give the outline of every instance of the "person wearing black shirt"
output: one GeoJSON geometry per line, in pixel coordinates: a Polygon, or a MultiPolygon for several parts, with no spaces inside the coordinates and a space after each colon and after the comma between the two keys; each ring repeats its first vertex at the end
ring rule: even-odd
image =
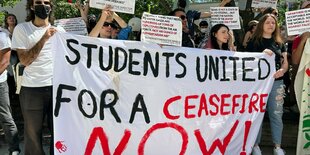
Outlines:
{"type": "MultiPolygon", "coordinates": [[[[265,14],[260,20],[257,26],[257,29],[253,35],[253,37],[250,41],[247,46],[246,51],[253,52],[263,52],[269,55],[275,54],[276,71],[273,76],[275,79],[271,92],[267,95],[269,95],[267,103],[267,109],[269,117],[273,142],[275,147],[274,150],[274,155],[284,155],[284,151],[281,148],[281,142],[283,126],[282,117],[283,113],[284,95],[285,93],[283,81],[282,79],[284,74],[288,69],[287,53],[280,35],[280,30],[277,24],[277,18],[272,14],[265,14]]],[[[252,155],[261,155],[261,152],[258,146],[261,138],[261,128],[257,137],[255,144],[252,151],[252,155]]]]}

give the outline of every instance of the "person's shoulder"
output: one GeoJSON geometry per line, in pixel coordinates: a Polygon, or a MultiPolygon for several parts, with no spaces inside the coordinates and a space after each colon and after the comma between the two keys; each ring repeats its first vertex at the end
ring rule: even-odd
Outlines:
{"type": "Polygon", "coordinates": [[[17,24],[15,28],[14,27],[14,31],[17,29],[19,29],[27,27],[31,25],[33,23],[29,22],[25,22],[17,24]]]}
{"type": "Polygon", "coordinates": [[[7,30],[2,28],[0,28],[0,37],[1,41],[3,39],[9,38],[9,34],[7,30]]]}

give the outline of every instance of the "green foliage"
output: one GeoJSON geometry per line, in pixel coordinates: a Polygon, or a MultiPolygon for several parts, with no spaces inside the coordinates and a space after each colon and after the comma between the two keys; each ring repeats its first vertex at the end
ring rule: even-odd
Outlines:
{"type": "Polygon", "coordinates": [[[9,6],[13,7],[14,6],[19,2],[21,1],[19,0],[0,0],[0,6],[2,7],[9,6]]]}
{"type": "Polygon", "coordinates": [[[79,16],[79,12],[78,9],[75,8],[74,4],[68,3],[67,0],[55,0],[55,4],[54,15],[56,18],[56,19],[60,19],[71,18],[79,16]]]}
{"type": "MultiPolygon", "coordinates": [[[[21,1],[19,0],[0,0],[0,6],[3,7],[4,7],[8,6],[13,7],[19,2],[21,1]]],[[[2,26],[4,22],[5,16],[7,13],[6,11],[0,11],[0,26],[2,26]]]]}
{"type": "MultiPolygon", "coordinates": [[[[173,0],[136,0],[135,10],[135,14],[134,15],[121,13],[117,13],[126,21],[127,21],[133,17],[135,16],[137,17],[141,17],[144,11],[145,12],[149,12],[153,14],[160,14],[167,15],[172,9],[173,4],[173,0]]],[[[55,14],[56,19],[71,18],[80,16],[79,10],[75,8],[74,4],[71,4],[66,1],[68,0],[55,0],[56,7],[54,12],[55,14]]],[[[90,8],[89,13],[90,14],[94,14],[98,17],[100,15],[101,11],[100,9],[90,8]]]]}
{"type": "Polygon", "coordinates": [[[288,3],[287,3],[284,1],[280,2],[277,8],[279,13],[278,22],[280,25],[285,24],[285,12],[296,10],[298,10],[302,2],[302,0],[297,0],[294,2],[289,4],[291,5],[289,9],[288,7],[288,3]]]}
{"type": "Polygon", "coordinates": [[[2,11],[0,11],[0,27],[4,24],[4,20],[5,18],[6,12],[2,11]]]}

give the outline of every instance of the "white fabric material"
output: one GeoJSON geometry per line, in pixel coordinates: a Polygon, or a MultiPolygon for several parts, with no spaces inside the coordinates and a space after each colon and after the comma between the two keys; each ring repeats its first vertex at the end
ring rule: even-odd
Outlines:
{"type": "MultiPolygon", "coordinates": [[[[4,52],[2,50],[6,49],[11,47],[11,42],[8,34],[4,32],[1,32],[1,29],[0,32],[0,52],[4,52]]],[[[7,79],[7,71],[5,70],[4,72],[0,74],[0,83],[5,82],[7,79]]],[[[0,63],[2,63],[3,60],[0,60],[1,61],[0,63]]]]}
{"type": "MultiPolygon", "coordinates": [[[[110,153],[126,155],[142,154],[153,155],[164,154],[171,155],[180,154],[182,144],[186,146],[184,155],[191,155],[210,154],[217,155],[221,154],[240,155],[250,154],[262,121],[269,93],[274,81],[272,76],[275,72],[274,56],[269,56],[263,53],[248,53],[166,46],[161,47],[156,44],[150,44],[141,42],[94,38],[66,33],[58,33],[51,39],[54,57],[53,97],[54,115],[54,130],[55,154],[67,155],[92,154],[96,155],[103,154],[103,150],[110,153]],[[225,66],[226,74],[230,81],[215,80],[212,75],[204,81],[198,81],[197,73],[202,74],[206,72],[204,68],[205,64],[204,58],[216,59],[223,56],[236,57],[236,65],[227,59],[225,66]],[[169,69],[167,65],[167,59],[164,55],[168,53],[176,55],[183,54],[187,56],[180,60],[186,69],[184,77],[176,78],[176,74],[182,73],[183,69],[174,57],[169,59],[169,69]],[[259,74],[266,75],[266,79],[251,81],[243,80],[243,65],[247,69],[253,69],[244,76],[253,79],[259,74]],[[147,58],[155,64],[156,55],[158,55],[158,76],[148,69],[147,58]],[[121,141],[127,144],[122,152],[115,152],[121,141]],[[202,62],[200,72],[195,68],[198,57],[202,62]],[[124,132],[132,134],[127,141],[122,139],[124,132]],[[254,61],[241,62],[244,57],[253,57],[254,61]],[[195,133],[201,132],[201,141],[196,138],[195,133]],[[122,71],[115,70],[124,64],[126,64],[122,71]],[[143,141],[146,140],[145,150],[141,149],[143,141]],[[113,105],[114,110],[106,108],[108,104],[113,105]],[[96,47],[89,52],[85,45],[89,47],[96,47]],[[102,70],[109,65],[111,61],[111,68],[102,70]],[[221,96],[217,100],[211,96],[221,96]],[[143,108],[144,112],[134,110],[143,108]],[[233,72],[237,77],[233,81],[233,72]],[[170,114],[179,118],[170,118],[170,114]],[[120,120],[116,121],[116,113],[120,120]],[[259,58],[266,61],[258,62],[259,58]],[[202,112],[200,117],[199,111],[200,107],[202,112]],[[138,70],[142,74],[135,74],[138,70]],[[253,94],[260,95],[254,98],[253,94]],[[86,54],[91,52],[91,57],[86,54]],[[157,130],[151,134],[151,130],[157,130]],[[245,111],[241,112],[243,106],[245,111]],[[245,97],[244,102],[241,96],[245,97]],[[166,71],[170,71],[168,76],[166,71]],[[149,121],[147,123],[146,114],[149,121]]],[[[223,77],[223,65],[219,64],[219,77],[223,77]]]]}
{"type": "Polygon", "coordinates": [[[294,88],[297,102],[300,112],[299,128],[298,135],[296,154],[301,155],[303,155],[310,154],[310,144],[309,140],[310,128],[309,120],[310,114],[310,107],[309,109],[310,101],[310,84],[309,86],[310,80],[310,39],[307,39],[302,56],[301,60],[295,80],[294,88]]]}
{"type": "MultiPolygon", "coordinates": [[[[37,58],[28,66],[24,69],[23,79],[21,83],[22,86],[31,87],[36,87],[51,86],[52,84],[52,76],[53,72],[52,65],[53,67],[52,60],[52,56],[51,45],[50,41],[47,41],[41,51],[37,58]]],[[[28,50],[32,48],[42,37],[46,31],[47,29],[51,27],[51,25],[49,25],[45,27],[37,27],[31,22],[25,22],[27,23],[18,24],[14,30],[12,40],[12,49],[16,50],[17,49],[24,49],[28,50]]]]}

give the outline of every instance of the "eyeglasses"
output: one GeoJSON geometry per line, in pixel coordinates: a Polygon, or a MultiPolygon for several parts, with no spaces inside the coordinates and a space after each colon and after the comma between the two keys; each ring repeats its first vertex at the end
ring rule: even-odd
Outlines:
{"type": "Polygon", "coordinates": [[[184,19],[185,21],[186,17],[185,15],[181,15],[180,17],[183,21],[184,19]]]}
{"type": "Polygon", "coordinates": [[[116,29],[117,27],[114,23],[104,22],[103,26],[106,27],[110,26],[112,28],[116,29]]]}
{"type": "Polygon", "coordinates": [[[46,5],[50,5],[50,2],[48,1],[35,1],[35,4],[41,5],[42,4],[46,5]]]}

